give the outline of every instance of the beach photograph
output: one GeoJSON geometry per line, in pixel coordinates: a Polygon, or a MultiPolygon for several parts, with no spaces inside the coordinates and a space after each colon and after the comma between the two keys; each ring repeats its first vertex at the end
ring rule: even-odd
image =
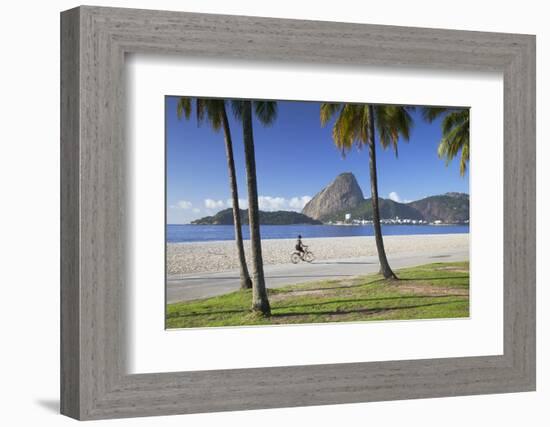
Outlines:
{"type": "Polygon", "coordinates": [[[470,312],[469,229],[470,225],[469,178],[469,108],[464,106],[433,106],[165,96],[165,211],[166,329],[404,320],[469,318],[470,312]]]}

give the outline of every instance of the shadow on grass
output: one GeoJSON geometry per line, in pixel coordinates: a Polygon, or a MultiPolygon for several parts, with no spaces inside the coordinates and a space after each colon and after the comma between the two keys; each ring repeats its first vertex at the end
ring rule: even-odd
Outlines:
{"type": "Polygon", "coordinates": [[[406,278],[400,277],[396,280],[389,280],[384,278],[376,279],[371,281],[364,284],[374,284],[383,282],[387,282],[391,284],[397,284],[402,281],[427,281],[436,280],[459,279],[469,279],[469,275],[464,276],[455,276],[433,277],[422,277],[406,278]]]}
{"type": "Polygon", "coordinates": [[[184,314],[181,314],[178,312],[165,315],[167,319],[180,318],[186,317],[201,316],[211,315],[226,314],[235,314],[248,313],[251,311],[248,309],[236,309],[232,310],[220,310],[205,312],[196,312],[184,314]]]}
{"type": "MultiPolygon", "coordinates": [[[[353,285],[333,286],[329,287],[311,288],[300,289],[290,290],[277,290],[281,293],[286,293],[315,291],[330,290],[345,289],[358,288],[367,285],[384,282],[388,279],[381,278],[374,280],[353,285]]],[[[424,281],[435,280],[458,279],[466,279],[470,276],[448,276],[444,277],[440,277],[418,278],[400,278],[396,281],[387,281],[392,284],[396,284],[400,281],[424,281]]]]}
{"type": "Polygon", "coordinates": [[[469,279],[468,275],[464,276],[459,276],[439,277],[430,277],[426,278],[422,277],[418,278],[401,278],[398,280],[407,281],[421,281],[436,280],[457,279],[469,279]]]}
{"type": "Polygon", "coordinates": [[[363,308],[342,310],[330,311],[319,311],[283,313],[272,313],[271,317],[276,318],[285,318],[298,316],[319,315],[338,315],[357,314],[359,313],[372,315],[384,312],[427,307],[453,303],[455,301],[448,301],[446,302],[437,302],[426,304],[420,304],[404,306],[373,308],[363,308]]]}
{"type": "MultiPolygon", "coordinates": [[[[433,299],[440,298],[462,297],[467,298],[467,295],[453,294],[445,295],[417,295],[390,297],[340,300],[334,300],[308,304],[277,306],[272,307],[273,310],[297,309],[335,304],[358,303],[369,303],[381,301],[399,300],[406,299],[422,299],[429,298],[433,299]]],[[[167,319],[192,317],[197,316],[222,315],[227,314],[245,314],[250,313],[250,309],[234,309],[232,310],[220,310],[204,312],[198,312],[182,314],[178,313],[168,314],[167,319]]],[[[448,304],[457,301],[448,301],[444,302],[436,302],[428,304],[394,307],[371,308],[357,309],[348,312],[367,312],[373,310],[394,310],[400,308],[415,308],[435,305],[448,304]]],[[[349,314],[345,311],[338,310],[334,311],[314,311],[307,313],[272,314],[272,317],[288,315],[288,316],[314,314],[349,314]]]]}
{"type": "Polygon", "coordinates": [[[290,278],[317,278],[336,277],[353,277],[356,275],[348,274],[330,274],[308,275],[291,275],[275,276],[267,274],[265,277],[267,279],[272,279],[279,278],[283,279],[290,278]]]}
{"type": "Polygon", "coordinates": [[[356,288],[364,286],[370,283],[360,283],[362,284],[350,285],[337,286],[325,287],[316,288],[294,289],[287,290],[283,289],[274,289],[276,290],[278,294],[297,293],[305,292],[318,291],[330,290],[345,289],[356,288]]]}
{"type": "Polygon", "coordinates": [[[407,299],[445,298],[458,297],[462,297],[467,298],[467,295],[457,294],[446,294],[444,295],[411,295],[391,297],[372,298],[356,299],[348,299],[334,300],[322,302],[308,304],[304,304],[290,305],[279,307],[274,307],[277,309],[281,309],[296,308],[318,306],[334,304],[359,303],[369,303],[381,301],[387,301],[407,299]]]}

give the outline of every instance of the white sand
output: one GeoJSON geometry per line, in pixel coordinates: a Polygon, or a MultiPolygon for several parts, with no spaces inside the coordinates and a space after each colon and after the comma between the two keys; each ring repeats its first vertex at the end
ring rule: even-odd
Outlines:
{"type": "MultiPolygon", "coordinates": [[[[238,268],[238,261],[235,241],[216,241],[212,242],[171,243],[167,244],[167,264],[168,274],[181,274],[203,272],[216,272],[230,270],[238,268]]],[[[469,244],[469,234],[441,234],[434,235],[385,236],[384,241],[387,255],[392,255],[402,253],[434,253],[444,251],[468,250],[469,244]]],[[[342,259],[376,255],[376,247],[374,237],[370,236],[340,237],[304,239],[304,242],[315,255],[317,260],[342,259]]],[[[295,239],[274,239],[262,241],[263,260],[265,264],[285,264],[290,262],[290,254],[294,251],[295,239]]],[[[250,241],[244,242],[247,261],[250,267],[250,241]]]]}

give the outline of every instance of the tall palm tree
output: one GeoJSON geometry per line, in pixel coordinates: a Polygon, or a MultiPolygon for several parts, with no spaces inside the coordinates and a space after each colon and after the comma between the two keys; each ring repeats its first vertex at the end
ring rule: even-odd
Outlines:
{"type": "MultiPolygon", "coordinates": [[[[235,238],[239,260],[240,276],[240,285],[241,289],[251,289],[252,283],[246,262],[244,247],[243,242],[238,190],[231,134],[224,99],[208,99],[196,98],[196,113],[199,126],[206,117],[211,127],[217,132],[223,129],[225,145],[230,188],[232,203],[235,238]]],[[[192,102],[191,98],[181,97],[178,102],[177,107],[177,114],[180,119],[184,116],[189,119],[192,108],[192,102]]]]}
{"type": "Polygon", "coordinates": [[[469,109],[465,108],[429,107],[424,107],[422,111],[424,119],[430,123],[439,117],[444,116],[441,124],[442,130],[442,137],[439,143],[438,150],[439,157],[445,159],[447,164],[460,153],[459,167],[460,175],[464,177],[469,161],[469,117],[470,119],[469,109]]]}
{"type": "Polygon", "coordinates": [[[258,120],[265,126],[269,126],[275,121],[277,114],[277,103],[272,101],[233,100],[232,105],[235,117],[242,122],[247,176],[248,200],[248,208],[253,270],[252,301],[252,310],[266,316],[272,314],[268,298],[264,274],[261,241],[257,184],[252,115],[253,111],[258,120]]]}
{"type": "Polygon", "coordinates": [[[397,279],[388,262],[384,247],[380,221],[380,214],[378,200],[378,191],[376,157],[376,130],[378,130],[378,139],[384,149],[392,145],[397,157],[399,136],[408,141],[412,124],[412,119],[409,112],[413,108],[387,105],[323,103],[320,109],[321,124],[325,126],[333,117],[337,117],[332,130],[332,135],[335,145],[342,151],[343,156],[354,146],[361,147],[368,145],[371,192],[371,199],[373,215],[373,225],[378,256],[380,264],[380,273],[387,279],[397,279]]]}

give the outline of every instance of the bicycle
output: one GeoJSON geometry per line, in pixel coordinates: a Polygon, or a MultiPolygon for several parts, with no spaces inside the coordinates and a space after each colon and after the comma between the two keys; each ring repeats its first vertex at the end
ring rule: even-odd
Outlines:
{"type": "Polygon", "coordinates": [[[306,262],[310,263],[314,261],[315,257],[313,253],[309,251],[308,246],[304,246],[304,251],[303,255],[298,251],[294,251],[291,255],[291,261],[294,265],[300,262],[300,260],[306,262]]]}

